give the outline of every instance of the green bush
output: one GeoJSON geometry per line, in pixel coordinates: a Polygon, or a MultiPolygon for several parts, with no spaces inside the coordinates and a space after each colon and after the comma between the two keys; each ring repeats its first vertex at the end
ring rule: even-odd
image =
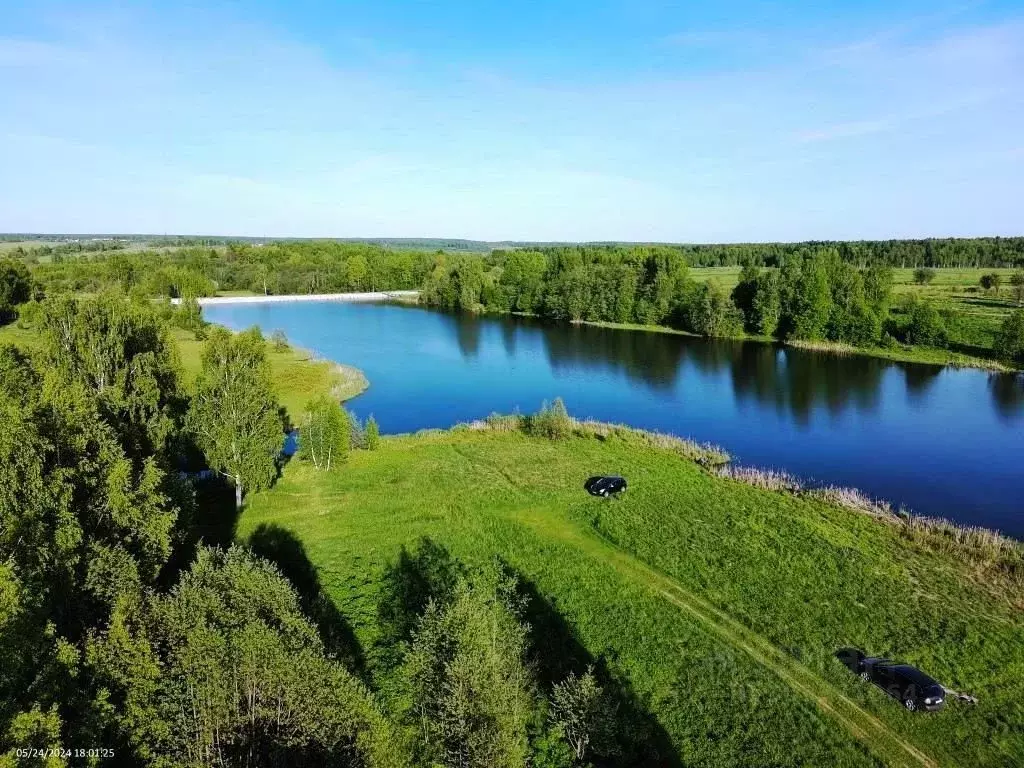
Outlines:
{"type": "Polygon", "coordinates": [[[271,334],[270,338],[274,351],[279,352],[285,352],[290,349],[287,337],[284,331],[280,329],[276,329],[271,334]]]}
{"type": "Polygon", "coordinates": [[[27,302],[32,298],[32,279],[26,266],[20,262],[9,258],[0,259],[0,322],[6,323],[14,319],[17,313],[16,307],[27,302]]]}
{"type": "Polygon", "coordinates": [[[367,419],[365,426],[365,447],[369,450],[377,450],[380,445],[380,438],[379,427],[372,414],[367,419]]]}
{"type": "Polygon", "coordinates": [[[1005,320],[995,340],[994,350],[998,357],[1010,365],[1020,366],[1024,367],[1024,310],[1016,310],[1005,320]]]}
{"type": "Polygon", "coordinates": [[[527,434],[554,439],[564,439],[570,436],[572,432],[573,423],[561,398],[556,398],[550,406],[545,401],[538,412],[528,417],[525,424],[527,434]]]}
{"type": "Polygon", "coordinates": [[[984,290],[992,292],[998,296],[1002,282],[1002,276],[998,273],[994,272],[983,275],[978,282],[984,290]]]}
{"type": "Polygon", "coordinates": [[[948,334],[945,321],[937,308],[927,301],[913,301],[908,305],[907,314],[908,321],[903,331],[903,340],[910,344],[938,347],[945,347],[948,342],[948,334]]]}
{"type": "Polygon", "coordinates": [[[171,317],[175,326],[184,330],[195,332],[200,328],[204,328],[208,324],[202,316],[201,308],[196,300],[192,298],[182,299],[180,304],[173,309],[171,317]]]}
{"type": "Polygon", "coordinates": [[[1010,279],[1010,283],[1013,289],[1015,299],[1019,305],[1024,305],[1024,270],[1019,270],[1012,275],[1010,279]]]}
{"type": "Polygon", "coordinates": [[[922,285],[930,283],[934,280],[936,273],[934,269],[926,267],[920,267],[915,269],[913,274],[914,280],[917,284],[922,285]]]}
{"type": "Polygon", "coordinates": [[[739,335],[743,329],[743,316],[726,294],[714,280],[708,280],[705,284],[691,294],[690,301],[685,313],[688,320],[688,330],[706,337],[725,337],[739,335]]]}

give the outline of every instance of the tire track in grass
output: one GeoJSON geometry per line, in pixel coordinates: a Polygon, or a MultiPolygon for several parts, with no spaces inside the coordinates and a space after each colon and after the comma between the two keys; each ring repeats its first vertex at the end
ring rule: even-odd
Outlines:
{"type": "Polygon", "coordinates": [[[663,598],[695,619],[703,627],[734,647],[742,651],[773,673],[795,691],[814,702],[821,710],[842,724],[853,736],[887,764],[912,768],[938,768],[938,762],[909,742],[808,668],[798,662],[761,635],[745,626],[727,614],[595,531],[585,533],[567,524],[555,525],[550,517],[539,518],[534,510],[521,510],[516,518],[549,534],[556,531],[563,540],[577,546],[594,557],[609,563],[625,576],[645,584],[663,598]]]}

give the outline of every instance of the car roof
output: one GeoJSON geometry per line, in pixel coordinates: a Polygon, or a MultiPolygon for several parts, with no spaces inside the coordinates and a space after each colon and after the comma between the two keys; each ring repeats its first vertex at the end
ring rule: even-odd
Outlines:
{"type": "Polygon", "coordinates": [[[938,685],[937,681],[913,666],[905,664],[894,665],[893,669],[909,680],[919,685],[927,686],[932,685],[938,685]]]}

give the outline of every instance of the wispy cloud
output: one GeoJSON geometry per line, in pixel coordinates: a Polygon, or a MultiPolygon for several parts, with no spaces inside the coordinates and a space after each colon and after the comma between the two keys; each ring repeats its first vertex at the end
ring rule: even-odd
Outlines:
{"type": "MultiPolygon", "coordinates": [[[[597,78],[584,64],[601,50],[586,50],[578,69],[526,73],[491,55],[483,41],[471,57],[423,61],[412,39],[388,39],[341,26],[314,40],[224,15],[178,9],[170,20],[135,12],[66,18],[46,35],[8,32],[0,42],[0,86],[11,121],[0,145],[0,172],[21,181],[0,187],[0,229],[34,229],[190,231],[306,235],[427,235],[561,239],[782,239],[927,233],[940,224],[962,233],[1020,226],[1009,202],[1022,196],[1020,137],[1024,132],[1024,29],[1019,19],[971,26],[932,20],[911,29],[886,28],[846,45],[811,47],[807,28],[786,33],[747,22],[665,38],[658,66],[625,67],[597,78]],[[748,48],[741,59],[691,61],[673,49],[691,47],[748,48]],[[977,156],[979,146],[1003,159],[1002,164],[977,156]]],[[[649,37],[635,49],[638,56],[652,46],[649,37]]]]}

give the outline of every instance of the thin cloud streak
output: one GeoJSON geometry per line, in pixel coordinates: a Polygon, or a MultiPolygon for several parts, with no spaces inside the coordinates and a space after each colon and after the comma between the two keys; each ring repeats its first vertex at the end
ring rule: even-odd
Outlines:
{"type": "MultiPolygon", "coordinates": [[[[374,38],[341,31],[334,36],[366,51],[339,62],[338,52],[247,23],[226,24],[195,38],[181,19],[164,34],[130,14],[118,20],[82,21],[82,35],[34,39],[6,34],[0,42],[0,82],[17,125],[0,147],[0,164],[20,185],[0,187],[0,229],[193,231],[306,236],[425,235],[527,239],[752,240],[933,234],[937,224],[955,234],[1009,233],[1018,225],[1003,196],[1020,196],[1018,141],[1024,127],[1024,28],[1018,20],[943,32],[907,45],[898,34],[837,56],[819,58],[794,34],[785,59],[729,70],[624,71],[612,79],[531,77],[499,66],[485,55],[439,79],[377,61],[374,38]],[[947,168],[964,167],[980,145],[1006,154],[1006,168],[986,167],[967,180],[933,171],[939,157],[947,168]]],[[[400,41],[380,46],[381,57],[404,48],[400,41]]]]}

